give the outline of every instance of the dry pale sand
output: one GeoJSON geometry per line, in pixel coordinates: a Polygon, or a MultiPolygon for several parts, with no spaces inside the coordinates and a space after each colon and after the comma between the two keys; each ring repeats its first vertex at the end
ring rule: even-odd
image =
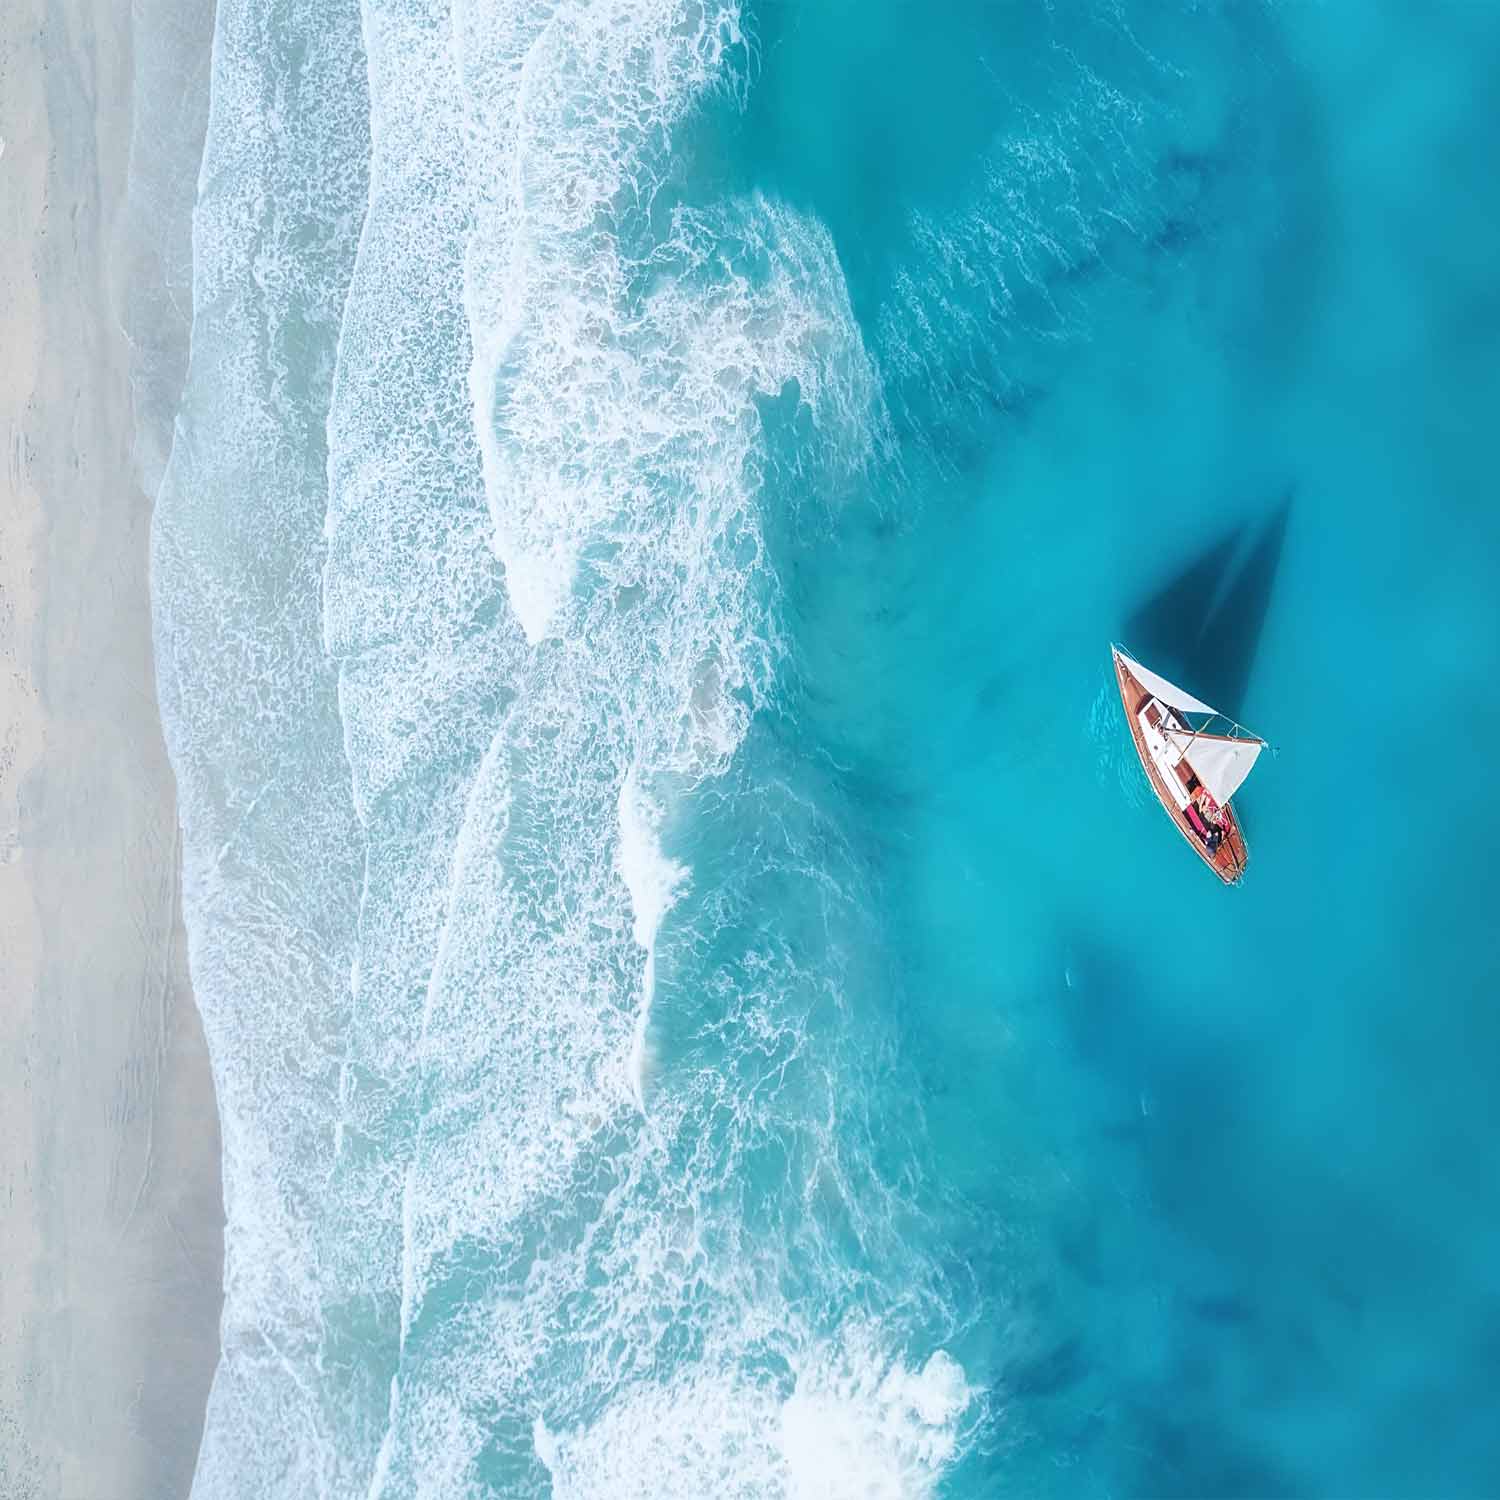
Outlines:
{"type": "Polygon", "coordinates": [[[129,351],[117,312],[123,292],[110,251],[124,205],[131,80],[130,0],[7,0],[0,24],[0,447],[5,461],[0,497],[0,1208],[0,1496],[164,1500],[188,1492],[217,1345],[223,1241],[218,1128],[207,1055],[188,983],[179,894],[179,841],[174,792],[157,713],[151,654],[147,554],[150,501],[135,478],[129,351]]]}

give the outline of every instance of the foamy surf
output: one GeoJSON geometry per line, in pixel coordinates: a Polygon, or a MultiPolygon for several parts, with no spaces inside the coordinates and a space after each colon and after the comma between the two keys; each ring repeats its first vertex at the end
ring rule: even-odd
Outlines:
{"type": "Polygon", "coordinates": [[[937,1340],[948,1325],[940,1274],[906,1232],[919,1218],[877,1164],[865,1073],[884,1053],[844,1039],[864,922],[860,880],[834,825],[792,767],[744,753],[781,670],[780,591],[761,513],[769,455],[761,404],[795,388],[813,484],[868,463],[883,425],[881,394],[827,230],[764,196],[697,204],[667,191],[677,131],[693,112],[742,88],[747,45],[736,8],[657,1],[552,7],[376,0],[298,20],[272,2],[223,9],[196,244],[195,367],[157,522],[158,640],[169,734],[184,793],[194,971],[221,1082],[231,1246],[225,1348],[198,1473],[199,1495],[412,1494],[787,1494],[927,1495],[956,1453],[970,1392],[937,1340]],[[313,88],[336,58],[364,46],[368,91],[313,88]],[[266,44],[290,25],[309,64],[266,44]],[[275,121],[262,141],[232,128],[250,115],[275,121]]]}
{"type": "Polygon", "coordinates": [[[607,1493],[629,1500],[711,1494],[741,1500],[776,1495],[792,1500],[922,1500],[933,1493],[957,1446],[956,1427],[971,1400],[960,1369],[944,1353],[935,1354],[916,1371],[883,1353],[867,1329],[859,1328],[803,1351],[778,1369],[762,1373],[692,1370],[616,1403],[591,1427],[554,1433],[539,1416],[532,1432],[536,1451],[550,1478],[554,1500],[579,1500],[607,1493]]]}
{"type": "Polygon", "coordinates": [[[655,986],[655,943],[660,924],[691,873],[687,868],[665,857],[660,840],[661,808],[640,789],[635,766],[631,768],[622,784],[618,803],[619,837],[617,855],[620,872],[631,897],[634,939],[645,955],[639,1010],[633,1033],[628,1069],[637,1105],[644,1112],[648,1029],[655,986]]]}

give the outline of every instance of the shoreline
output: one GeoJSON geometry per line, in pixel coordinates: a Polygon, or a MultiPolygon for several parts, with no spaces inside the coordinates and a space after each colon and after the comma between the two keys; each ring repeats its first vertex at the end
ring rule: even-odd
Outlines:
{"type": "Polygon", "coordinates": [[[138,483],[132,349],[121,319],[120,251],[132,118],[131,8],[24,0],[0,56],[0,221],[4,227],[0,290],[9,357],[0,379],[6,498],[0,513],[0,1069],[0,1204],[4,1204],[0,1291],[0,1487],[7,1495],[109,1500],[187,1494],[218,1349],[223,1220],[217,1113],[206,1045],[190,989],[180,903],[180,844],[175,791],[157,710],[148,568],[151,499],[138,483]]]}

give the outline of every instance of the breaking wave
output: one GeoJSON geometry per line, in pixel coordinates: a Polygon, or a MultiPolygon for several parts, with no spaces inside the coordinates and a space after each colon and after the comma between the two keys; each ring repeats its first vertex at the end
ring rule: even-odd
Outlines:
{"type": "Polygon", "coordinates": [[[884,410],[829,234],[816,222],[765,196],[692,202],[676,137],[693,112],[733,104],[750,52],[737,7],[692,0],[557,4],[223,0],[216,28],[209,127],[195,220],[193,357],[153,532],[157,648],[164,717],[182,795],[191,958],[224,1112],[227,1249],[224,1341],[195,1488],[200,1495],[928,1495],[955,1456],[979,1399],[943,1345],[956,1318],[915,1194],[878,1148],[879,1095],[899,1068],[888,1024],[858,1008],[877,946],[866,879],[810,773],[763,728],[783,664],[780,586],[766,540],[766,402],[791,391],[806,417],[805,472],[812,489],[871,461],[884,410]]]}

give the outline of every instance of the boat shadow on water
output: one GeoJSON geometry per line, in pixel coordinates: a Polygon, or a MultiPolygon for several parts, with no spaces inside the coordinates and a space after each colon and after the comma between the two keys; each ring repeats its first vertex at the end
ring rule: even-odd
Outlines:
{"type": "Polygon", "coordinates": [[[1238,523],[1197,554],[1127,618],[1123,639],[1133,652],[1139,652],[1160,671],[1233,714],[1241,713],[1269,606],[1294,497],[1290,488],[1264,520],[1238,523]]]}

